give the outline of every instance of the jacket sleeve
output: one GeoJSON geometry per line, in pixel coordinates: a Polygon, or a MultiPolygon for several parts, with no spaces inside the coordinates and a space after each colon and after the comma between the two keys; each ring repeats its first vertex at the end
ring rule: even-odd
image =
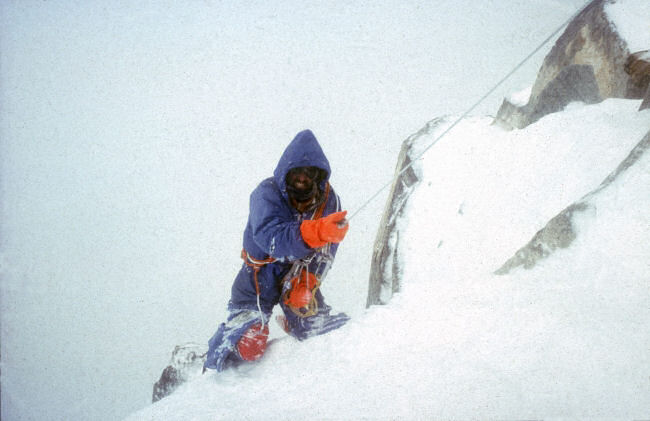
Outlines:
{"type": "Polygon", "coordinates": [[[251,194],[249,220],[254,242],[271,257],[278,258],[285,258],[292,260],[307,256],[311,251],[302,238],[300,231],[300,222],[295,220],[283,197],[274,189],[267,186],[261,186],[251,194]]]}

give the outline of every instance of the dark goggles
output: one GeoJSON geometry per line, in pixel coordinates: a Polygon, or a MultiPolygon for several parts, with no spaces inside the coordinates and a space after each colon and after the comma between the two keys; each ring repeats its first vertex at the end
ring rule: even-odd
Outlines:
{"type": "Polygon", "coordinates": [[[290,180],[295,177],[299,175],[304,175],[311,179],[311,180],[315,180],[321,170],[317,167],[310,166],[312,167],[299,167],[293,168],[287,172],[287,180],[290,180]]]}
{"type": "Polygon", "coordinates": [[[287,187],[287,191],[290,197],[291,197],[298,202],[305,202],[315,197],[318,191],[316,183],[312,183],[310,188],[304,189],[297,189],[289,185],[287,187]]]}

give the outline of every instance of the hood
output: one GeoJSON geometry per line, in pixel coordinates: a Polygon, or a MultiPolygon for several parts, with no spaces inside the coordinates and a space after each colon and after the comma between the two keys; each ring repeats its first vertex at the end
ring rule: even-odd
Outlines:
{"type": "Polygon", "coordinates": [[[298,167],[309,166],[313,166],[323,169],[327,174],[326,178],[321,183],[320,187],[323,191],[326,183],[329,179],[331,170],[329,163],[321,147],[313,133],[309,130],[305,130],[298,133],[285,150],[282,155],[274,172],[274,178],[282,193],[286,196],[286,175],[290,169],[298,167]]]}

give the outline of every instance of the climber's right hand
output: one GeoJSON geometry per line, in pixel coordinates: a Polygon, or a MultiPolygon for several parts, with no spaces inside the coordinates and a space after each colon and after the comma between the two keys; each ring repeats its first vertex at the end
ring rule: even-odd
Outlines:
{"type": "Polygon", "coordinates": [[[325,217],[312,220],[306,220],[301,223],[300,229],[303,239],[310,248],[316,248],[321,247],[329,242],[336,243],[340,243],[344,238],[350,226],[346,223],[345,218],[347,211],[342,211],[331,214],[325,217]]]}

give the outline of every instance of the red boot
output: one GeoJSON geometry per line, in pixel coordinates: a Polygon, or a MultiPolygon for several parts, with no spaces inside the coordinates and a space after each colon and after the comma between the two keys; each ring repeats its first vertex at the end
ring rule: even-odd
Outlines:
{"type": "Polygon", "coordinates": [[[243,336],[241,337],[236,346],[237,354],[245,361],[256,361],[262,356],[266,348],[269,331],[268,325],[265,325],[262,331],[262,323],[257,323],[249,328],[243,336]]]}

